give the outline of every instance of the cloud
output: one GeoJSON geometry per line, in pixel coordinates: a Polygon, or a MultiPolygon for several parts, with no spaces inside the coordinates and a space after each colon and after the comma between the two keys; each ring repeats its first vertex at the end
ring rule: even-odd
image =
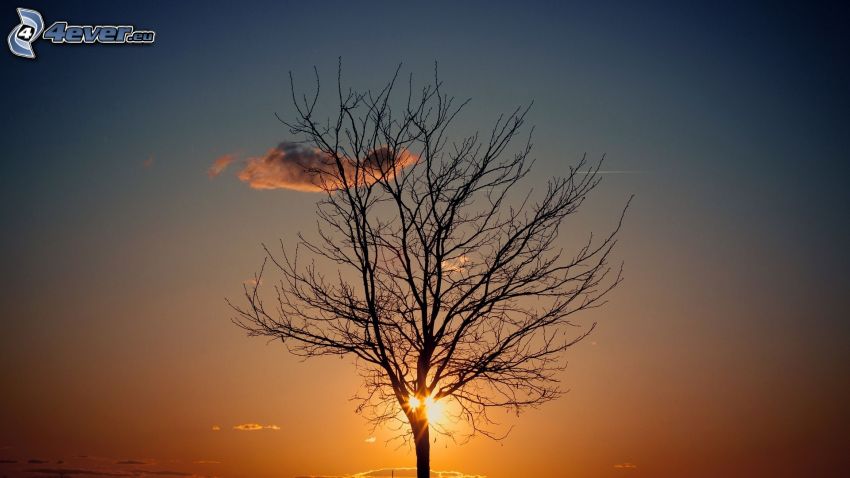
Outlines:
{"type": "Polygon", "coordinates": [[[221,464],[222,462],[214,460],[196,460],[191,463],[195,464],[221,464]]]}
{"type": "Polygon", "coordinates": [[[28,473],[41,475],[60,476],[64,477],[83,476],[120,477],[138,477],[161,476],[175,476],[200,477],[200,475],[188,472],[168,470],[144,470],[140,469],[126,470],[114,470],[90,468],[35,468],[24,470],[28,473]]]}
{"type": "MultiPolygon", "coordinates": [[[[38,460],[33,461],[45,462],[43,464],[31,465],[19,469],[20,476],[36,476],[91,477],[128,477],[139,478],[163,476],[205,478],[207,474],[193,469],[185,469],[186,462],[178,460],[170,460],[174,467],[157,466],[158,460],[152,458],[128,459],[117,457],[108,457],[81,455],[77,455],[67,460],[58,460],[52,461],[38,460]]],[[[202,465],[195,464],[193,468],[200,469],[202,465]]],[[[0,477],[4,473],[0,471],[0,477]]]]}
{"type": "Polygon", "coordinates": [[[208,170],[207,173],[210,178],[216,177],[222,173],[236,158],[236,154],[226,154],[221,156],[215,160],[208,170]]]}
{"type": "Polygon", "coordinates": [[[90,476],[99,476],[118,477],[135,476],[129,472],[113,471],[89,469],[67,468],[36,468],[26,470],[27,473],[33,473],[55,475],[66,477],[83,475],[90,476]]]}
{"type": "Polygon", "coordinates": [[[244,281],[243,280],[243,284],[251,287],[260,286],[262,285],[262,279],[252,278],[244,281]]]}
{"type": "Polygon", "coordinates": [[[198,476],[191,473],[187,472],[164,470],[153,471],[143,470],[135,470],[135,471],[144,475],[170,476],[198,476]]]}
{"type": "Polygon", "coordinates": [[[220,431],[221,429],[222,428],[218,425],[213,425],[211,428],[212,431],[220,431]]]}
{"type": "Polygon", "coordinates": [[[637,469],[637,465],[634,464],[629,462],[625,462],[623,463],[612,465],[616,469],[637,469]]]}
{"type": "Polygon", "coordinates": [[[32,464],[45,464],[50,462],[46,460],[36,459],[29,459],[27,463],[32,464]]]}
{"type": "Polygon", "coordinates": [[[243,424],[240,424],[233,427],[234,430],[244,431],[248,431],[271,430],[276,431],[281,430],[279,426],[272,424],[267,425],[263,425],[256,423],[247,423],[243,424]]]}
{"type": "MultiPolygon", "coordinates": [[[[265,155],[247,159],[242,169],[237,173],[237,177],[254,189],[262,190],[279,189],[287,189],[305,192],[318,192],[342,187],[339,168],[334,158],[318,149],[306,146],[299,143],[283,142],[267,151],[265,155]]],[[[351,159],[342,158],[345,182],[352,183],[356,180],[372,183],[384,177],[392,177],[395,168],[400,169],[415,162],[416,156],[406,151],[398,152],[394,158],[388,148],[382,147],[372,151],[361,160],[361,169],[356,179],[356,168],[351,159]]],[[[235,155],[229,154],[216,159],[207,174],[212,178],[217,176],[236,159],[235,155]]]]}
{"type": "MultiPolygon", "coordinates": [[[[400,478],[417,476],[417,470],[414,468],[388,468],[359,473],[353,476],[356,478],[371,478],[396,477],[400,478]]],[[[430,473],[430,478],[487,478],[483,475],[476,475],[466,474],[462,472],[454,471],[436,471],[432,470],[430,473]]]]}
{"type": "MultiPolygon", "coordinates": [[[[350,475],[305,475],[294,477],[297,478],[391,478],[389,477],[401,478],[416,477],[417,473],[415,468],[405,468],[386,468],[373,470],[357,473],[350,475]]],[[[487,478],[483,475],[466,474],[458,471],[436,471],[432,470],[430,473],[430,478],[487,478]]]]}
{"type": "Polygon", "coordinates": [[[319,171],[331,172],[332,158],[318,150],[294,143],[282,142],[277,147],[271,149],[263,156],[249,159],[243,168],[237,175],[240,180],[247,183],[252,189],[277,189],[281,188],[302,191],[321,191],[321,180],[319,171]]]}
{"type": "Polygon", "coordinates": [[[376,442],[376,437],[372,436],[370,436],[364,440],[366,443],[373,444],[376,442]]]}
{"type": "Polygon", "coordinates": [[[452,259],[448,259],[443,261],[442,266],[443,270],[447,272],[454,272],[461,271],[467,267],[470,260],[466,255],[462,255],[452,259]]]}

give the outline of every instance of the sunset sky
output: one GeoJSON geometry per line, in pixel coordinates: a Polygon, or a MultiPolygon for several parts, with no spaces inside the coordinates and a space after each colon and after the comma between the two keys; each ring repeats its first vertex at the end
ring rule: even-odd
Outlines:
{"type": "Polygon", "coordinates": [[[156,2],[134,5],[32,2],[3,6],[0,27],[10,29],[18,23],[15,6],[37,9],[49,23],[130,24],[157,32],[153,46],[35,44],[34,62],[2,53],[3,171],[0,175],[0,325],[0,476],[43,476],[57,468],[112,476],[333,477],[415,465],[413,449],[385,443],[393,431],[371,429],[350,400],[361,385],[349,360],[319,359],[302,362],[278,344],[248,337],[233,324],[225,299],[236,299],[264,259],[260,243],[293,242],[298,231],[314,232],[316,192],[254,188],[237,177],[246,160],[294,138],[273,115],[291,116],[287,72],[304,88],[311,86],[314,65],[330,85],[342,56],[344,81],[356,88],[378,88],[399,65],[421,83],[430,79],[436,60],[446,92],[472,101],[457,123],[458,134],[491,127],[498,115],[532,101],[536,166],[524,185],[539,187],[582,157],[607,157],[603,183],[564,232],[565,241],[609,231],[630,195],[635,195],[614,256],[625,263],[625,279],[605,307],[580,316],[582,325],[599,324],[591,336],[566,354],[565,397],[519,416],[503,415],[511,434],[500,443],[481,437],[463,445],[440,439],[432,446],[432,469],[491,478],[605,477],[842,476],[850,447],[850,189],[850,12],[846,5],[743,7],[737,1],[669,6],[639,2],[422,2],[287,2],[223,5],[156,2]],[[223,156],[240,163],[211,176],[208,170],[223,156]]]}

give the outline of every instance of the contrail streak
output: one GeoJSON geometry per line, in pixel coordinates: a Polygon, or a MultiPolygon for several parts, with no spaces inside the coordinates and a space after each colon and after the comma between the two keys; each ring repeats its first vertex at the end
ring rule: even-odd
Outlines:
{"type": "Polygon", "coordinates": [[[577,174],[640,174],[646,171],[634,170],[600,170],[598,171],[577,171],[577,174]]]}

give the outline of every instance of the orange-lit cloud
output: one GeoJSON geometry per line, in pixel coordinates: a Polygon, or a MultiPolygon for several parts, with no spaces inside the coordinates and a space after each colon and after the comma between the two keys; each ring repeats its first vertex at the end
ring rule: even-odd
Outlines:
{"type": "Polygon", "coordinates": [[[263,425],[256,423],[246,423],[244,424],[240,424],[233,427],[234,430],[244,431],[248,431],[271,430],[276,431],[280,430],[280,426],[272,424],[263,425]]]}
{"type": "Polygon", "coordinates": [[[462,255],[453,259],[444,260],[442,264],[443,270],[447,272],[455,272],[460,271],[467,267],[470,260],[467,256],[462,255]]]}
{"type": "MultiPolygon", "coordinates": [[[[302,475],[294,478],[387,478],[394,477],[398,478],[417,477],[416,468],[384,468],[347,475],[302,475]]],[[[439,471],[431,470],[431,478],[486,478],[486,475],[476,475],[455,471],[439,471]]]]}
{"type": "Polygon", "coordinates": [[[637,465],[634,464],[629,462],[624,463],[612,465],[616,469],[637,469],[637,465]]]}
{"type": "Polygon", "coordinates": [[[299,144],[282,142],[276,147],[271,149],[263,156],[249,159],[244,167],[237,175],[240,180],[246,183],[253,189],[289,189],[301,191],[321,191],[321,184],[318,171],[329,171],[333,163],[331,158],[317,149],[309,148],[299,144]]]}
{"type": "MultiPolygon", "coordinates": [[[[32,458],[28,460],[0,460],[0,476],[65,476],[69,477],[90,476],[115,477],[128,477],[139,478],[164,476],[206,478],[207,474],[183,468],[187,465],[179,460],[170,459],[168,462],[174,464],[175,468],[161,468],[157,465],[161,461],[153,458],[133,459],[100,456],[76,455],[67,459],[40,459],[32,458]],[[22,464],[20,468],[11,468],[7,465],[22,464]]],[[[201,460],[192,463],[196,465],[219,462],[201,460]]]]}
{"type": "Polygon", "coordinates": [[[262,279],[252,278],[244,281],[243,282],[245,285],[253,287],[262,285],[263,282],[262,279]]]}
{"type": "Polygon", "coordinates": [[[208,170],[207,173],[210,178],[216,177],[222,173],[236,158],[236,154],[226,154],[221,156],[215,160],[208,170]]]}
{"type": "Polygon", "coordinates": [[[139,477],[162,476],[177,476],[198,477],[199,475],[187,472],[167,470],[113,470],[81,468],[35,468],[24,470],[30,474],[35,474],[35,476],[42,476],[46,475],[55,476],[84,476],[123,477],[139,477]]]}
{"type": "Polygon", "coordinates": [[[218,425],[213,425],[211,428],[212,431],[220,431],[221,429],[222,428],[218,425]]]}
{"type": "MultiPolygon", "coordinates": [[[[300,143],[282,142],[278,146],[267,151],[266,155],[247,159],[242,169],[237,173],[237,177],[254,189],[262,190],[277,189],[287,189],[305,192],[315,192],[342,187],[338,165],[331,156],[315,148],[308,147],[300,143]]],[[[345,181],[352,184],[357,178],[360,182],[373,183],[382,177],[394,175],[391,159],[395,161],[395,167],[399,169],[413,163],[416,157],[407,151],[401,151],[393,158],[386,146],[374,150],[361,160],[361,177],[356,178],[356,168],[348,158],[342,161],[345,181]]],[[[216,159],[207,174],[212,178],[218,176],[236,159],[235,155],[229,154],[216,159]]]]}
{"type": "Polygon", "coordinates": [[[130,472],[116,471],[112,471],[96,469],[70,468],[36,468],[24,470],[28,473],[40,475],[63,476],[71,476],[86,475],[99,476],[116,477],[139,476],[130,472]]]}
{"type": "Polygon", "coordinates": [[[115,462],[115,464],[122,465],[146,465],[153,464],[153,462],[149,461],[135,460],[129,459],[131,460],[120,460],[115,462]]]}
{"type": "Polygon", "coordinates": [[[201,476],[193,473],[188,472],[165,470],[148,471],[142,470],[134,470],[134,472],[139,474],[133,476],[175,476],[186,477],[201,478],[201,476]]]}
{"type": "Polygon", "coordinates": [[[370,444],[372,444],[376,442],[376,437],[372,436],[370,436],[363,441],[370,444]]]}

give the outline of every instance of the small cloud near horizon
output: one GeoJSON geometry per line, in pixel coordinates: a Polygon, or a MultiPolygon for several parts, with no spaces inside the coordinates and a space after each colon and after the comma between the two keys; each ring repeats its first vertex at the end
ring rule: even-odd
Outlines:
{"type": "Polygon", "coordinates": [[[637,465],[634,464],[630,462],[626,462],[622,463],[613,465],[614,469],[637,469],[637,465]]]}
{"type": "Polygon", "coordinates": [[[256,423],[246,423],[233,426],[233,430],[245,431],[249,431],[270,430],[277,431],[281,429],[278,425],[271,424],[263,425],[256,423]]]}
{"type": "MultiPolygon", "coordinates": [[[[13,465],[17,463],[25,466],[15,469],[21,475],[15,474],[9,476],[56,476],[79,477],[87,476],[100,477],[126,477],[139,478],[164,476],[177,477],[212,478],[209,473],[199,471],[203,469],[210,470],[208,466],[200,465],[204,463],[218,463],[211,460],[201,460],[193,462],[195,470],[188,468],[188,462],[179,460],[168,460],[173,464],[173,468],[156,466],[161,462],[155,458],[132,459],[113,457],[82,455],[75,455],[66,459],[39,459],[33,458],[27,461],[5,460],[0,463],[13,465]]],[[[0,476],[11,469],[6,465],[0,472],[0,476]]]]}
{"type": "Polygon", "coordinates": [[[141,476],[149,475],[164,476],[178,476],[199,477],[196,474],[188,472],[165,470],[150,471],[146,470],[134,470],[134,472],[143,474],[141,476]]]}
{"type": "Polygon", "coordinates": [[[243,282],[244,285],[253,287],[262,285],[262,279],[252,278],[251,278],[244,281],[243,282]]]}
{"type": "Polygon", "coordinates": [[[374,444],[376,441],[376,437],[372,436],[370,436],[363,441],[370,444],[374,444]]]}
{"type": "Polygon", "coordinates": [[[118,477],[139,476],[132,472],[123,472],[119,471],[115,472],[106,470],[77,468],[35,468],[24,470],[29,473],[44,475],[71,476],[81,475],[94,476],[118,477]]]}
{"type": "Polygon", "coordinates": [[[163,476],[190,477],[196,477],[200,478],[202,476],[193,473],[180,471],[168,470],[142,470],[138,469],[128,470],[112,470],[96,468],[84,468],[62,467],[60,468],[34,468],[23,470],[27,473],[42,475],[75,476],[91,476],[114,477],[136,477],[163,476]]]}
{"type": "MultiPolygon", "coordinates": [[[[384,468],[357,473],[349,475],[299,475],[294,478],[391,478],[389,477],[401,478],[416,477],[416,468],[400,467],[398,468],[384,468]]],[[[457,471],[436,471],[432,470],[430,474],[430,478],[486,478],[486,475],[480,475],[468,474],[457,471]]]]}

